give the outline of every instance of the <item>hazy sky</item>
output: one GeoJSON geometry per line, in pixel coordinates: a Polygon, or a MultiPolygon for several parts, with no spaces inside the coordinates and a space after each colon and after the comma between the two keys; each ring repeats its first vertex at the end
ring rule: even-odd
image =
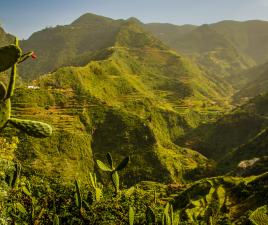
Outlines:
{"type": "Polygon", "coordinates": [[[167,22],[175,24],[198,24],[211,23],[223,20],[249,20],[253,19],[268,20],[268,0],[0,0],[0,24],[4,27],[7,32],[17,35],[20,38],[28,38],[34,32],[49,26],[68,24],[84,13],[89,12],[117,19],[122,18],[136,17],[145,23],[152,22],[167,22]]]}

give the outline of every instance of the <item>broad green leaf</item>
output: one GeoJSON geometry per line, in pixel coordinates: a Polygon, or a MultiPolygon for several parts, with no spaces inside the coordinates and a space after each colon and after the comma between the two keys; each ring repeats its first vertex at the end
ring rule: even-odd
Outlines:
{"type": "Polygon", "coordinates": [[[129,209],[129,225],[134,225],[134,219],[135,215],[134,210],[132,206],[130,206],[129,209]]]}
{"type": "Polygon", "coordinates": [[[112,169],[101,161],[99,160],[96,161],[96,162],[99,168],[104,171],[108,172],[112,172],[112,169]]]}
{"type": "Polygon", "coordinates": [[[133,187],[129,187],[131,188],[125,190],[124,193],[125,197],[129,197],[134,193],[135,189],[135,187],[131,186],[133,187]]]}
{"type": "Polygon", "coordinates": [[[128,155],[127,157],[123,159],[119,165],[117,166],[115,170],[118,171],[124,169],[127,165],[130,159],[130,158],[128,155]]]}

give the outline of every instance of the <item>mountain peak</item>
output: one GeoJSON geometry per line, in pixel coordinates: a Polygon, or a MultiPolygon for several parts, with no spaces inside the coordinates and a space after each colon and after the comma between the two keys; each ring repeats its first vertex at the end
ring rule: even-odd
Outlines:
{"type": "Polygon", "coordinates": [[[134,48],[140,48],[149,47],[154,48],[165,49],[167,48],[161,41],[157,39],[152,35],[144,30],[142,26],[135,21],[131,20],[127,20],[121,27],[119,32],[117,35],[117,40],[116,44],[120,46],[134,48]]]}
{"type": "Polygon", "coordinates": [[[140,20],[135,17],[131,17],[127,19],[127,21],[132,22],[139,24],[143,24],[140,20]]]}
{"type": "Polygon", "coordinates": [[[101,16],[91,13],[88,13],[84,14],[74,21],[73,22],[71,25],[80,25],[78,26],[85,25],[90,25],[100,23],[109,23],[115,21],[112,19],[107,17],[101,16]]]}

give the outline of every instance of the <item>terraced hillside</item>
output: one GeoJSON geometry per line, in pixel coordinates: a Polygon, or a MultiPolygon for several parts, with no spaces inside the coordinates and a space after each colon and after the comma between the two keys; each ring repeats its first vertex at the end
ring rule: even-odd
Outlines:
{"type": "Polygon", "coordinates": [[[127,21],[121,27],[116,37],[115,45],[107,50],[111,53],[104,59],[93,61],[83,67],[64,67],[45,75],[34,81],[34,85],[41,89],[34,89],[23,87],[16,89],[16,93],[12,101],[14,107],[13,112],[15,117],[36,119],[49,122],[54,128],[54,134],[51,138],[40,140],[29,138],[24,136],[19,146],[18,157],[25,162],[25,168],[33,169],[50,177],[52,173],[71,181],[75,176],[85,176],[94,166],[92,159],[104,156],[107,151],[112,152],[118,159],[126,155],[131,155],[133,165],[125,172],[125,176],[132,177],[131,182],[146,179],[165,182],[174,181],[187,182],[209,172],[212,167],[211,162],[195,151],[175,145],[173,141],[192,128],[203,122],[215,120],[227,104],[220,103],[227,98],[222,88],[218,86],[212,81],[195,65],[189,60],[175,53],[140,27],[136,22],[127,21]]]}

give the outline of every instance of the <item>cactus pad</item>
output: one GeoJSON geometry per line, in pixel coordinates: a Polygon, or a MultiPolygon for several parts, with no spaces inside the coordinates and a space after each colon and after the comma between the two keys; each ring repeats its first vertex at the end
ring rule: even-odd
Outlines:
{"type": "Polygon", "coordinates": [[[14,44],[10,45],[0,48],[0,72],[4,71],[12,67],[11,74],[7,90],[5,86],[1,81],[0,84],[0,130],[4,128],[8,123],[21,130],[31,136],[41,138],[50,136],[52,134],[52,130],[51,126],[45,123],[34,121],[11,118],[11,104],[10,99],[13,95],[13,92],[15,88],[15,84],[17,72],[17,64],[22,62],[31,57],[34,53],[31,51],[27,53],[23,54],[21,49],[19,45],[18,39],[16,37],[14,44]]]}
{"type": "Polygon", "coordinates": [[[10,68],[18,61],[21,56],[22,53],[20,48],[14,45],[10,45],[8,46],[7,46],[0,48],[0,72],[2,72],[10,68]]]}
{"type": "Polygon", "coordinates": [[[28,120],[24,120],[12,118],[8,122],[18,129],[22,130],[29,135],[34,137],[38,137],[42,138],[43,137],[47,137],[51,135],[52,134],[52,130],[51,126],[45,123],[41,122],[34,121],[28,120]]]}

